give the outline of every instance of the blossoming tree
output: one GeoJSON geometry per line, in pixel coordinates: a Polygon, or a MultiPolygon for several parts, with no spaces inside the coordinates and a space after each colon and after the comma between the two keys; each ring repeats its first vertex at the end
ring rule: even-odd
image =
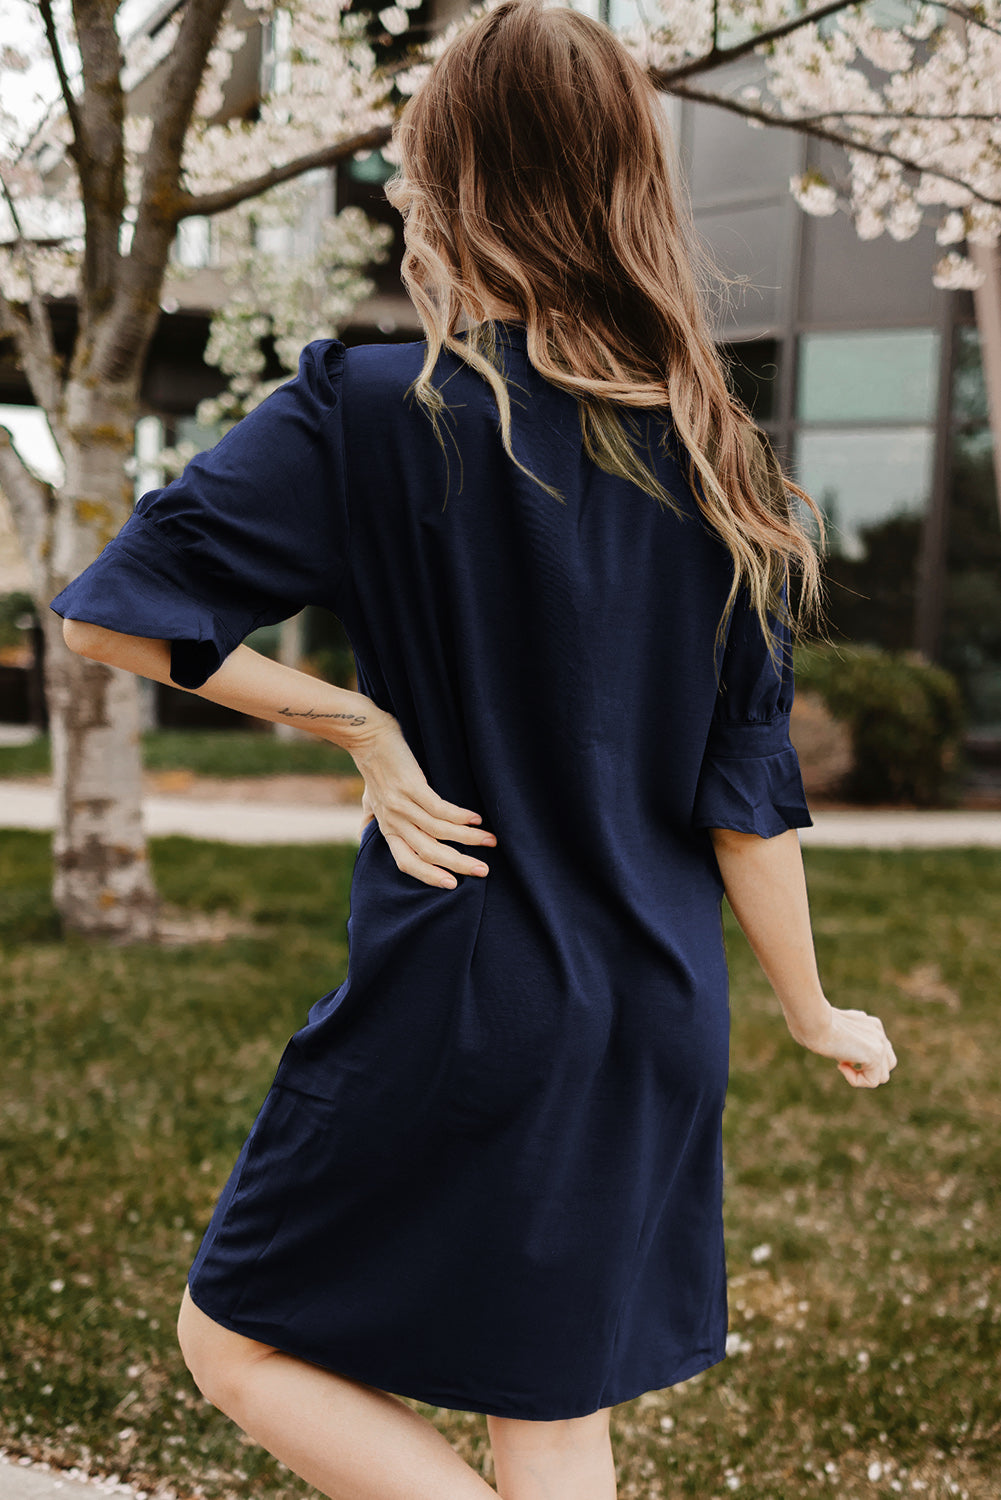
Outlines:
{"type": "MultiPolygon", "coordinates": [[[[145,938],[154,930],[156,903],[141,833],[137,698],[133,676],[68,653],[47,602],[121,526],[133,501],[129,469],[140,382],[178,225],[190,217],[225,215],[318,169],[379,146],[387,155],[395,102],[414,88],[439,51],[480,7],[443,28],[392,73],[381,65],[369,15],[351,12],[345,0],[243,0],[238,15],[278,20],[289,29],[286,77],[265,96],[254,121],[221,119],[226,79],[245,37],[223,0],[187,0],[146,43],[124,50],[115,27],[116,5],[95,0],[0,0],[36,36],[21,49],[0,48],[0,80],[44,52],[59,81],[59,99],[52,117],[25,137],[17,120],[0,116],[0,163],[7,227],[0,227],[0,337],[13,342],[37,403],[45,410],[66,469],[62,485],[46,486],[24,465],[0,428],[0,483],[10,501],[46,634],[46,678],[59,809],[55,842],[54,898],[66,926],[125,939],[145,938]],[[51,323],[51,300],[69,295],[76,303],[77,325],[71,354],[60,358],[51,323]],[[42,180],[38,142],[50,161],[42,180]]],[[[907,238],[932,214],[943,253],[934,275],[941,285],[984,287],[1001,225],[1001,0],[970,4],[873,0],[653,0],[622,34],[664,91],[734,112],[755,126],[790,128],[846,148],[841,181],[809,175],[790,184],[806,211],[849,211],[860,234],[907,238]]],[[[216,328],[214,356],[235,382],[233,416],[260,396],[260,306],[241,291],[237,256],[233,301],[216,328]]],[[[331,332],[356,291],[364,253],[379,254],[378,238],[347,222],[341,242],[349,275],[337,310],[317,311],[309,332],[331,332]]],[[[398,52],[418,0],[403,0],[377,14],[398,52]]],[[[301,330],[294,317],[272,321],[284,301],[276,282],[269,315],[287,357],[301,330]]]]}
{"type": "MultiPolygon", "coordinates": [[[[337,0],[303,0],[285,11],[291,22],[284,79],[262,101],[254,121],[220,119],[232,60],[271,5],[250,0],[242,26],[226,21],[228,0],[182,4],[152,37],[125,48],[115,28],[115,5],[75,0],[71,12],[50,0],[5,5],[6,35],[25,35],[24,44],[0,50],[0,99],[11,100],[17,80],[45,53],[58,81],[59,99],[49,117],[24,128],[9,105],[1,121],[0,337],[12,343],[35,400],[44,411],[62,459],[64,480],[47,485],[20,459],[8,432],[0,427],[0,485],[9,501],[45,634],[45,672],[58,812],[54,841],[54,899],[65,926],[122,940],[147,938],[155,929],[157,903],[141,827],[141,773],[137,683],[134,675],[69,653],[48,602],[123,525],[133,502],[131,463],[141,381],[179,223],[197,215],[237,216],[246,201],[382,141],[390,109],[391,81],[382,70],[363,15],[350,15],[337,0]],[[68,358],[57,348],[51,305],[66,296],[75,299],[76,329],[68,358]],[[149,99],[143,110],[129,97],[149,99]]],[[[332,333],[368,288],[360,268],[382,252],[382,231],[349,212],[326,225],[320,249],[328,267],[326,297],[312,303],[313,334],[332,333]]],[[[399,7],[386,16],[391,28],[408,25],[407,9],[399,7]]],[[[275,326],[282,349],[293,329],[275,326]]]]}

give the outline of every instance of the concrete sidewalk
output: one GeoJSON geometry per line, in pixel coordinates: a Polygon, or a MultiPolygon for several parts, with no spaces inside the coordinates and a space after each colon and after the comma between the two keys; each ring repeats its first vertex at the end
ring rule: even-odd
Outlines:
{"type": "MultiPolygon", "coordinates": [[[[332,804],[328,806],[296,803],[196,799],[180,795],[155,794],[146,797],[142,803],[146,836],[184,835],[195,838],[245,844],[291,843],[358,843],[363,816],[360,804],[332,804]]],[[[4,777],[0,782],[0,827],[48,830],[54,826],[56,799],[52,787],[37,782],[4,777]]]]}
{"type": "Polygon", "coordinates": [[[1001,810],[929,810],[885,809],[869,811],[852,809],[817,811],[812,813],[815,826],[799,829],[802,846],[895,848],[916,847],[924,848],[984,846],[1001,848],[1001,810]]]}
{"type": "MultiPolygon", "coordinates": [[[[177,794],[148,795],[143,802],[145,830],[148,836],[178,835],[243,844],[292,843],[358,843],[363,817],[360,804],[313,804],[223,800],[216,801],[177,794]]],[[[880,809],[871,811],[851,809],[813,812],[814,826],[799,830],[803,847],[1001,847],[1001,811],[880,809]]],[[[0,828],[52,829],[55,815],[55,794],[51,787],[34,780],[0,779],[0,828]]]]}
{"type": "Polygon", "coordinates": [[[156,1491],[138,1491],[129,1485],[113,1480],[87,1480],[80,1478],[77,1470],[61,1471],[21,1462],[13,1458],[0,1456],[0,1500],[86,1500],[95,1500],[102,1495],[117,1495],[131,1500],[154,1499],[156,1491]]]}

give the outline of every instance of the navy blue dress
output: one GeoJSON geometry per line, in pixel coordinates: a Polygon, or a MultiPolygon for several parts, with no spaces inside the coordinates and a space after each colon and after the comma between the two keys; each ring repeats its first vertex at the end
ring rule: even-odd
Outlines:
{"type": "Polygon", "coordinates": [[[584,455],[576,404],[531,367],[522,325],[497,325],[514,399],[515,453],[565,498],[555,501],[506,458],[488,385],[454,356],[444,353],[435,379],[451,407],[446,457],[407,389],[421,367],[424,344],[360,347],[320,340],[304,350],[298,374],[166,488],[146,494],[99,558],[51,602],[56,613],[171,643],[171,678],[197,688],[252,629],[322,604],[342,620],[356,655],[359,689],[395,716],[435,792],[478,813],[497,838],[487,878],[459,876],[455,890],[432,887],[399,870],[376,821],[365,826],[352,877],[347,978],[315,1002],[286,1047],[189,1271],[195,1303],[223,1326],[359,1380],[437,1406],[539,1420],[573,1418],[683,1380],[724,1358],[727,1321],[721,1130],[728,1076],[729,1005],[720,875],[708,829],[723,826],[768,836],[811,823],[788,726],[794,688],[787,634],[783,672],[776,673],[745,594],[732,617],[717,684],[712,642],[733,575],[729,552],[703,520],[676,460],[658,446],[663,414],[640,417],[646,449],[683,519],[584,455]]]}

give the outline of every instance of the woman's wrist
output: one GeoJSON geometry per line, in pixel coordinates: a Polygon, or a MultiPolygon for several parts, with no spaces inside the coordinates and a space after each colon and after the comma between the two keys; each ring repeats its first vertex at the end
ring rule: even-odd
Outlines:
{"type": "MultiPolygon", "coordinates": [[[[345,750],[353,756],[361,754],[374,742],[378,735],[394,718],[365,695],[351,690],[338,688],[336,706],[327,711],[321,722],[318,714],[315,719],[316,732],[331,743],[345,750]]],[[[291,722],[299,722],[307,729],[314,727],[305,715],[290,716],[291,722]]]]}
{"type": "Polygon", "coordinates": [[[833,1007],[822,991],[808,997],[798,997],[795,1004],[782,1002],[782,1007],[790,1034],[799,1044],[809,1047],[815,1043],[822,1042],[829,1032],[833,1007]]]}

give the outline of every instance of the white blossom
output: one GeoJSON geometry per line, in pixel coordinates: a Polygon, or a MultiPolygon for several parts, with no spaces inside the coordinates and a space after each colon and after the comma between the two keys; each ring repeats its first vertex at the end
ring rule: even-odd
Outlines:
{"type": "Polygon", "coordinates": [[[398,5],[379,11],[379,20],[388,32],[394,35],[401,35],[409,27],[409,18],[405,9],[398,5]]]}
{"type": "Polygon", "coordinates": [[[893,239],[900,241],[912,238],[921,226],[923,218],[922,208],[910,196],[902,196],[892,206],[887,214],[886,223],[887,231],[893,239]]]}
{"type": "Polygon", "coordinates": [[[797,202],[807,213],[817,216],[828,216],[834,214],[838,207],[837,193],[830,184],[808,174],[803,174],[790,178],[790,189],[797,202]]]}
{"type": "Polygon", "coordinates": [[[337,336],[359,303],[375,289],[364,272],[369,265],[385,259],[392,231],[372,222],[354,205],[318,222],[309,220],[310,186],[300,182],[287,185],[219,217],[217,224],[228,294],[212,319],[204,359],[227,376],[228,388],[221,396],[201,402],[197,416],[202,426],[229,425],[254,408],[295,370],[302,347],[315,338],[337,336]],[[266,364],[263,344],[269,338],[286,373],[276,380],[264,380],[266,364]]]}
{"type": "Polygon", "coordinates": [[[946,290],[977,289],[984,284],[984,272],[973,265],[973,263],[955,252],[951,252],[936,263],[933,276],[935,286],[946,290]]]}
{"type": "Polygon", "coordinates": [[[966,236],[966,223],[964,215],[957,211],[951,211],[944,216],[936,232],[936,242],[941,245],[948,245],[961,242],[966,236]]]}

